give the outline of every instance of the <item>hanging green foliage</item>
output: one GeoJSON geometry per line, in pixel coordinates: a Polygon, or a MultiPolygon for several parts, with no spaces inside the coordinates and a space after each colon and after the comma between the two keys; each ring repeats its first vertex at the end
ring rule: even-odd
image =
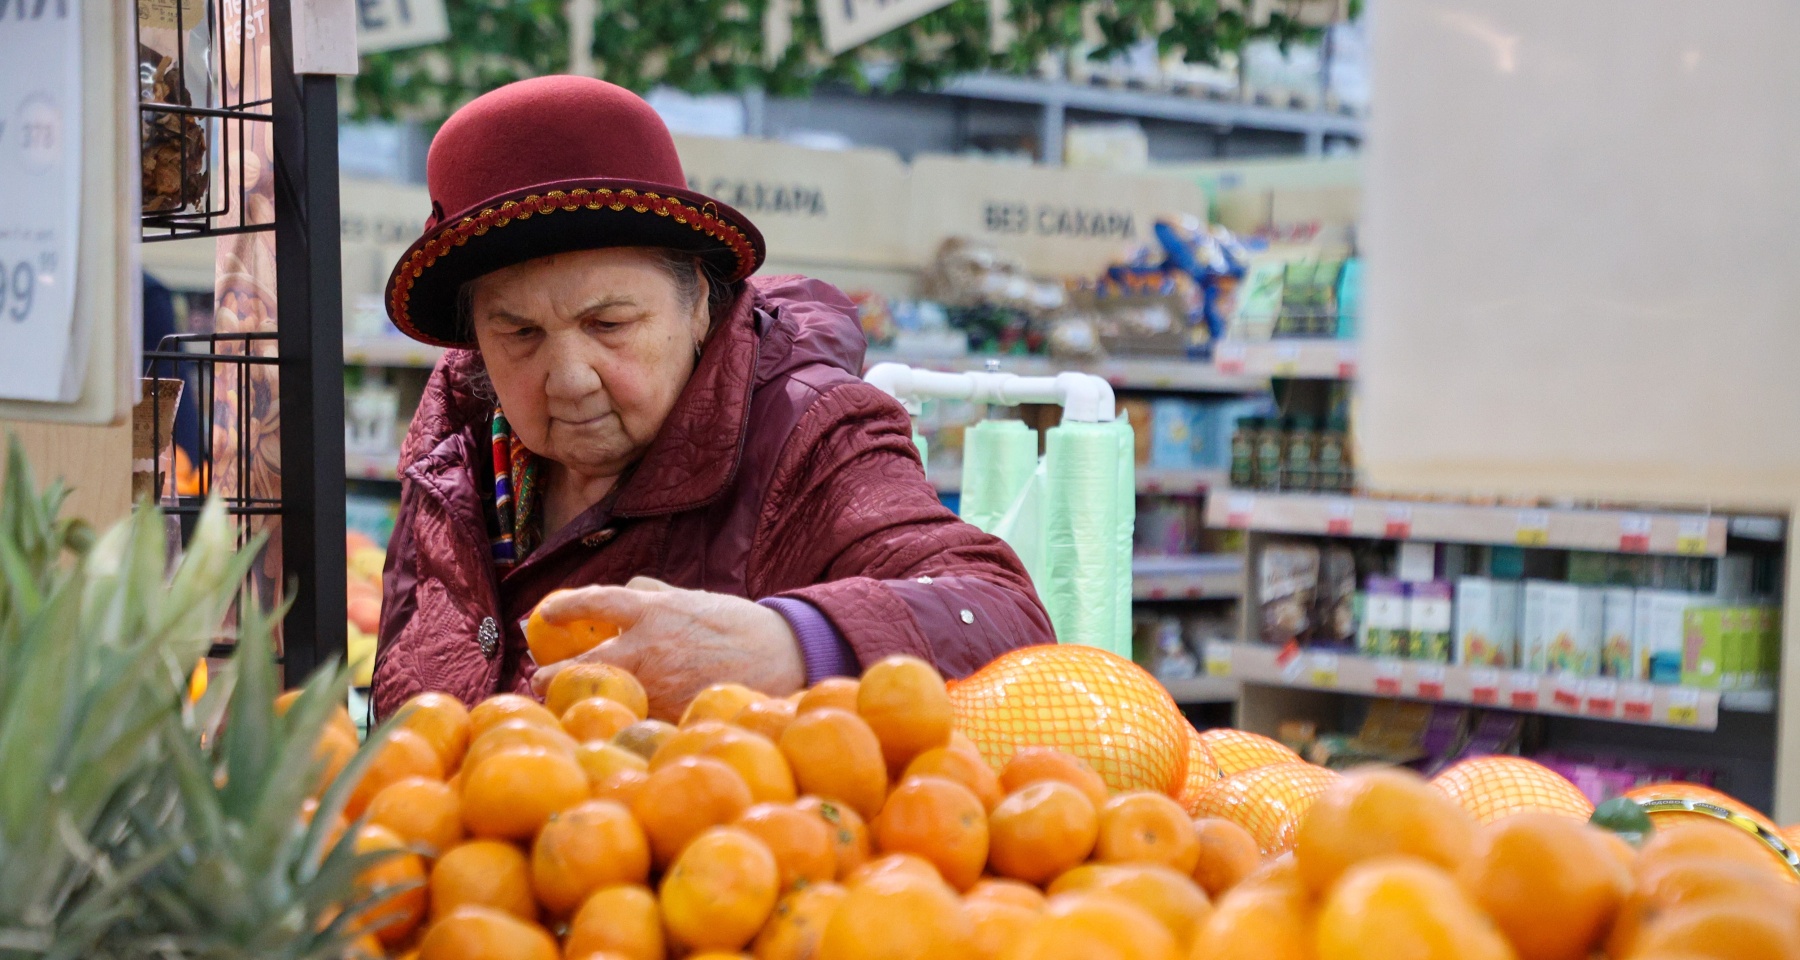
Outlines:
{"type": "MultiPolygon", "coordinates": [[[[826,53],[815,0],[785,0],[793,32],[790,46],[772,65],[765,62],[763,24],[770,0],[600,0],[593,52],[598,76],[640,92],[662,84],[696,94],[761,89],[777,96],[803,95],[821,82],[880,92],[929,89],[954,76],[977,71],[1028,74],[1047,57],[1085,48],[1091,61],[1105,61],[1151,38],[1162,55],[1179,55],[1188,62],[1214,63],[1252,38],[1272,38],[1284,44],[1317,34],[1283,11],[1280,0],[1264,24],[1252,26],[1232,0],[1009,0],[1008,14],[1015,36],[996,53],[989,32],[989,0],[959,0],[837,57],[826,53]],[[1084,17],[1090,17],[1099,39],[1084,30],[1084,17]]],[[[357,118],[413,119],[433,126],[472,97],[518,79],[568,70],[568,25],[564,0],[448,0],[451,38],[442,45],[367,55],[352,86],[352,112],[357,118]]]]}

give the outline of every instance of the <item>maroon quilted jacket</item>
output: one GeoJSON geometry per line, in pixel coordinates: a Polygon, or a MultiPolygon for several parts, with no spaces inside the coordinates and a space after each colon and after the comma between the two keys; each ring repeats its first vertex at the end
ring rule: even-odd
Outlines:
{"type": "Polygon", "coordinates": [[[642,460],[612,495],[554,534],[504,577],[497,577],[490,553],[491,475],[487,438],[492,405],[469,388],[479,360],[471,351],[452,351],[434,371],[401,452],[401,507],[388,554],[374,690],[375,712],[384,717],[417,692],[439,689],[471,703],[500,690],[525,690],[531,669],[520,625],[540,598],[560,586],[624,583],[634,576],[755,599],[782,595],[808,601],[822,611],[864,664],[900,652],[928,659],[948,676],[963,676],[1010,648],[1053,641],[1049,620],[1015,554],[1000,541],[959,520],[941,505],[920,466],[907,414],[894,400],[859,379],[865,343],[851,302],[831,285],[799,277],[756,278],[711,336],[688,384],[642,460]]]}

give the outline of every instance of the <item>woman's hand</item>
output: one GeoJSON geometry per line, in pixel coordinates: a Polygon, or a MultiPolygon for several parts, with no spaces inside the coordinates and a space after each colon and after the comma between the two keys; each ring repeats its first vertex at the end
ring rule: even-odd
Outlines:
{"type": "Polygon", "coordinates": [[[623,587],[601,586],[578,588],[558,593],[540,606],[539,613],[551,625],[589,618],[617,624],[621,634],[577,657],[541,668],[532,676],[532,688],[541,696],[556,673],[569,663],[600,662],[618,666],[636,675],[648,694],[651,716],[674,722],[698,692],[715,683],[735,682],[773,696],[784,696],[803,687],[806,671],[796,637],[785,618],[773,609],[730,595],[672,587],[650,578],[638,577],[623,587]]]}

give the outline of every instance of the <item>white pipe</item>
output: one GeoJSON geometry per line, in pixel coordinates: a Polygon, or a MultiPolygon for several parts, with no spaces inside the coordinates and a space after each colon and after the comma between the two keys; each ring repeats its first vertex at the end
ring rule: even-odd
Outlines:
{"type": "Polygon", "coordinates": [[[1053,403],[1063,407],[1063,421],[1108,422],[1116,418],[1116,405],[1112,388],[1104,379],[1090,374],[1065,372],[1049,377],[1026,377],[1000,372],[941,373],[889,362],[878,364],[867,372],[864,380],[903,402],[910,413],[917,414],[919,402],[925,399],[950,399],[979,403],[1011,406],[1026,403],[1053,403]]]}

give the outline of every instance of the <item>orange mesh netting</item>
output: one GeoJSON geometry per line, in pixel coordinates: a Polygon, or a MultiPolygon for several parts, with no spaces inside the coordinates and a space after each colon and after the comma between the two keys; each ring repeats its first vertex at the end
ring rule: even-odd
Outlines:
{"type": "Polygon", "coordinates": [[[1573,783],[1547,767],[1521,757],[1496,755],[1463,760],[1438,775],[1431,783],[1454,799],[1482,823],[1487,824],[1514,813],[1535,812],[1557,814],[1585,821],[1593,814],[1593,804],[1573,783]]]}
{"type": "Polygon", "coordinates": [[[1199,731],[1190,726],[1187,729],[1189,752],[1187,770],[1184,784],[1177,797],[1190,815],[1194,814],[1200,795],[1222,777],[1218,766],[1199,731]]]}
{"type": "Polygon", "coordinates": [[[957,728],[973,742],[990,764],[999,769],[1022,747],[1053,747],[1079,757],[1093,767],[1113,790],[1152,790],[1177,796],[1184,783],[1188,754],[1187,723],[1165,688],[1138,665],[1109,652],[1075,643],[1030,647],[1008,652],[950,689],[957,728]]]}
{"type": "Polygon", "coordinates": [[[1290,748],[1268,737],[1237,729],[1221,728],[1199,733],[1199,739],[1219,767],[1221,776],[1228,777],[1238,773],[1268,765],[1301,761],[1301,757],[1290,748]]]}
{"type": "MultiPolygon", "coordinates": [[[[1780,833],[1780,828],[1771,819],[1736,798],[1710,787],[1684,782],[1667,782],[1639,786],[1626,792],[1625,796],[1641,804],[1666,799],[1699,801],[1716,805],[1739,814],[1755,822],[1771,832],[1780,833]]],[[[1667,811],[1656,811],[1653,822],[1662,817],[1696,816],[1671,810],[1667,811]]]]}
{"type": "Polygon", "coordinates": [[[1192,816],[1225,818],[1243,827],[1256,839],[1264,857],[1276,856],[1292,848],[1298,824],[1319,794],[1340,777],[1336,772],[1301,761],[1264,766],[1235,774],[1217,782],[1201,794],[1194,806],[1192,816]]]}

